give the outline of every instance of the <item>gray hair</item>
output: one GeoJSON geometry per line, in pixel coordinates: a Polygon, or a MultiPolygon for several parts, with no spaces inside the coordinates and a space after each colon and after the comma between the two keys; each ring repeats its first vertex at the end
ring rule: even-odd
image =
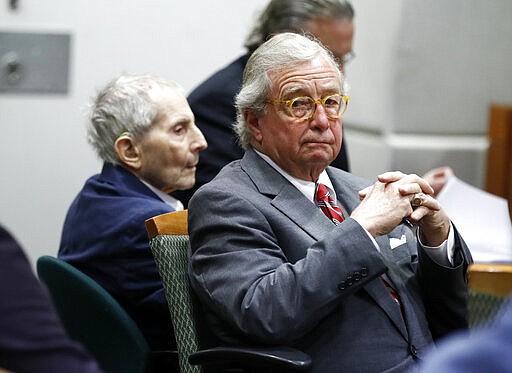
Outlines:
{"type": "Polygon", "coordinates": [[[319,56],[324,57],[333,67],[337,71],[340,87],[343,87],[343,76],[331,52],[318,41],[311,36],[303,36],[296,33],[282,33],[274,36],[255,50],[249,59],[244,70],[241,90],[236,97],[235,102],[237,110],[237,120],[234,129],[238,137],[238,143],[246,150],[251,144],[252,136],[244,117],[245,110],[251,110],[258,115],[265,115],[267,104],[272,88],[272,83],[269,77],[270,72],[286,69],[311,60],[319,56]]]}
{"type": "Polygon", "coordinates": [[[350,2],[343,0],[272,0],[262,12],[253,28],[249,33],[245,41],[244,45],[250,53],[274,34],[285,32],[294,32],[302,34],[307,28],[307,23],[320,17],[325,17],[330,19],[345,20],[352,21],[354,16],[354,10],[350,2]]]}
{"type": "Polygon", "coordinates": [[[150,128],[159,114],[159,109],[148,93],[154,86],[167,87],[184,93],[183,89],[175,83],[147,75],[129,76],[124,74],[108,83],[104,88],[99,91],[91,106],[91,112],[87,130],[88,141],[102,160],[114,164],[120,164],[114,145],[118,137],[127,132],[135,139],[141,138],[150,128]]]}

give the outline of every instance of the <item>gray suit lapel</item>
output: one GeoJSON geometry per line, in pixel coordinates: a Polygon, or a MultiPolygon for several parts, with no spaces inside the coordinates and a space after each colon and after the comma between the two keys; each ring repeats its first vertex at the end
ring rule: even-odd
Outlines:
{"type": "Polygon", "coordinates": [[[347,218],[353,210],[357,207],[360,202],[357,192],[358,191],[366,186],[361,179],[350,177],[351,175],[343,171],[328,167],[327,172],[330,178],[336,193],[338,204],[347,218]],[[339,182],[343,180],[343,185],[339,182]]]}
{"type": "Polygon", "coordinates": [[[320,240],[335,227],[332,223],[312,201],[307,201],[307,199],[302,193],[271,166],[251,149],[246,152],[241,162],[241,166],[255,184],[260,193],[272,198],[271,204],[291,220],[295,224],[309,235],[316,240],[320,240]]]}
{"type": "Polygon", "coordinates": [[[307,233],[316,240],[320,240],[327,234],[333,230],[335,226],[325,215],[319,208],[315,206],[313,202],[306,202],[306,197],[292,185],[290,183],[288,188],[283,188],[279,194],[274,199],[271,203],[274,206],[307,233]]]}
{"type": "Polygon", "coordinates": [[[405,322],[403,318],[399,307],[394,300],[386,287],[379,277],[365,285],[364,288],[368,293],[374,300],[378,305],[388,316],[391,320],[397,329],[402,335],[405,340],[408,340],[408,334],[405,322]]]}

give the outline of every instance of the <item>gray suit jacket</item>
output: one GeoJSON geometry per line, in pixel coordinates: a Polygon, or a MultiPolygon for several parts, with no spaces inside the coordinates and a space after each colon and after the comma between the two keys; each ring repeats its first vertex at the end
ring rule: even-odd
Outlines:
{"type": "MultiPolygon", "coordinates": [[[[198,190],[189,204],[189,226],[192,252],[190,272],[191,284],[208,313],[210,326],[218,338],[229,343],[287,344],[311,354],[315,372],[361,372],[404,371],[410,368],[435,337],[466,326],[466,267],[471,258],[463,241],[456,232],[456,268],[442,267],[433,262],[418,246],[414,234],[409,227],[401,225],[388,235],[376,238],[380,248],[380,254],[362,227],[350,217],[337,227],[316,206],[253,151],[249,149],[242,160],[233,162],[224,168],[215,179],[198,190]],[[399,294],[405,318],[380,279],[385,271],[399,294]]],[[[346,218],[359,203],[357,191],[370,183],[347,173],[330,167],[327,170],[346,218]]]]}

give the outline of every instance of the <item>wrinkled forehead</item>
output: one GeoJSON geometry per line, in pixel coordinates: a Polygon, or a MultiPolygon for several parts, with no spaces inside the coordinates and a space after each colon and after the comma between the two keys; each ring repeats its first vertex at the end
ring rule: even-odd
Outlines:
{"type": "Polygon", "coordinates": [[[155,102],[163,100],[172,99],[170,98],[176,99],[180,99],[185,98],[185,94],[180,87],[164,84],[152,83],[147,91],[147,93],[151,99],[155,102]]]}
{"type": "Polygon", "coordinates": [[[150,96],[157,114],[153,124],[161,124],[167,122],[175,122],[187,120],[188,121],[193,120],[193,114],[185,96],[179,88],[168,86],[157,86],[152,88],[147,92],[150,96]]]}
{"type": "Polygon", "coordinates": [[[324,92],[327,91],[334,93],[341,92],[342,88],[341,75],[337,67],[329,60],[323,56],[318,56],[311,60],[302,62],[280,69],[269,72],[269,77],[272,83],[271,88],[273,95],[284,96],[296,93],[310,94],[316,91],[324,92]]]}

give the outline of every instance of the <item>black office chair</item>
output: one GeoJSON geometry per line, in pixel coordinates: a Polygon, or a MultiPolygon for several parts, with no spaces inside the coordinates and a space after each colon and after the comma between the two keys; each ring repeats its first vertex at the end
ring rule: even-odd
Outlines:
{"type": "Polygon", "coordinates": [[[209,334],[205,321],[201,316],[200,307],[190,287],[187,274],[188,266],[188,248],[189,244],[188,229],[188,211],[184,210],[160,215],[146,220],[146,226],[150,240],[150,246],[161,275],[172,318],[178,349],[180,368],[181,373],[218,372],[285,372],[308,371],[312,364],[311,357],[301,351],[286,346],[280,347],[246,346],[240,347],[215,345],[211,347],[213,338],[209,334]]]}
{"type": "Polygon", "coordinates": [[[158,371],[162,365],[175,365],[175,369],[167,370],[168,373],[177,371],[177,352],[151,352],[147,341],[134,321],[111,295],[91,278],[69,264],[57,258],[50,256],[41,256],[37,262],[37,272],[39,277],[46,285],[49,290],[55,306],[65,328],[72,338],[82,343],[87,350],[95,357],[99,364],[106,372],[115,373],[141,373],[158,371]]]}

